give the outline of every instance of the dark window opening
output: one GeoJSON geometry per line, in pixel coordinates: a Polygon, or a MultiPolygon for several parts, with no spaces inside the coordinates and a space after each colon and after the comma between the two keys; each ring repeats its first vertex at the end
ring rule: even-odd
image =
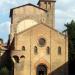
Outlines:
{"type": "Polygon", "coordinates": [[[38,53],[37,49],[38,50],[36,45],[35,47],[34,45],[34,53],[37,54],[38,53]]]}
{"type": "Polygon", "coordinates": [[[58,47],[58,54],[61,55],[61,47],[58,47]]]}
{"type": "Polygon", "coordinates": [[[50,47],[47,47],[47,54],[50,54],[50,47]]]}

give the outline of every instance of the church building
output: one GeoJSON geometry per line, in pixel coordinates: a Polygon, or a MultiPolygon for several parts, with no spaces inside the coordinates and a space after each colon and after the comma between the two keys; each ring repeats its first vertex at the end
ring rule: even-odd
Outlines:
{"type": "Polygon", "coordinates": [[[14,48],[11,53],[11,57],[14,63],[14,75],[68,75],[68,67],[69,66],[65,65],[68,61],[68,37],[65,35],[61,33],[57,30],[55,28],[55,4],[56,0],[39,0],[38,4],[37,5],[29,4],[31,3],[17,7],[11,9],[10,14],[11,21],[11,25],[10,30],[11,28],[10,37],[10,42],[11,44],[14,38],[14,48]]]}

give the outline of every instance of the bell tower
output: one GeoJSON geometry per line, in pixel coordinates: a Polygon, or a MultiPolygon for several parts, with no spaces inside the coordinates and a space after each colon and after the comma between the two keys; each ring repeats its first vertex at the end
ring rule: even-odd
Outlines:
{"type": "Polygon", "coordinates": [[[55,24],[55,4],[56,0],[39,0],[38,4],[40,8],[47,10],[47,23],[49,26],[54,28],[55,24]]]}

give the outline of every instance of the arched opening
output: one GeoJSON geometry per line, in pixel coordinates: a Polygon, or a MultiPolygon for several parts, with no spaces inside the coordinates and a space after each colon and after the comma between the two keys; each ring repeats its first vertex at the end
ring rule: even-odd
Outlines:
{"type": "Polygon", "coordinates": [[[38,53],[38,49],[37,46],[34,46],[34,53],[37,54],[38,53]]]}
{"type": "Polygon", "coordinates": [[[47,54],[50,54],[50,47],[48,45],[47,50],[47,54]]]}
{"type": "Polygon", "coordinates": [[[14,54],[13,59],[14,57],[13,61],[19,63],[19,58],[16,54],[15,56],[14,54]]]}
{"type": "Polygon", "coordinates": [[[23,55],[19,58],[25,58],[25,56],[23,55]]]}
{"type": "Polygon", "coordinates": [[[43,64],[41,64],[37,66],[36,75],[47,75],[47,66],[43,64]]]}
{"type": "Polygon", "coordinates": [[[58,55],[61,55],[61,47],[59,45],[58,50],[58,55]]]}

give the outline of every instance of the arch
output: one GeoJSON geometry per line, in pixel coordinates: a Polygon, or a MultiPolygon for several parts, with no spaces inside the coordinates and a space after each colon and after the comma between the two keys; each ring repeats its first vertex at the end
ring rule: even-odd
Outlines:
{"type": "Polygon", "coordinates": [[[36,69],[36,75],[47,75],[47,66],[44,64],[39,64],[36,69]]]}
{"type": "Polygon", "coordinates": [[[17,23],[19,23],[24,20],[26,19],[30,19],[35,21],[39,23],[40,23],[40,20],[38,18],[34,18],[38,16],[38,14],[34,15],[30,15],[29,17],[29,14],[19,19],[17,23]]]}
{"type": "Polygon", "coordinates": [[[23,54],[20,58],[20,63],[23,65],[25,61],[25,56],[23,54]]]}
{"type": "Polygon", "coordinates": [[[26,19],[22,20],[19,24],[18,22],[17,29],[17,33],[18,33],[27,29],[38,24],[37,21],[30,19],[26,19]]]}
{"type": "Polygon", "coordinates": [[[43,64],[43,63],[47,65],[48,71],[50,69],[50,65],[47,61],[47,59],[46,61],[43,57],[39,59],[34,65],[34,69],[36,69],[39,64],[43,64]]]}
{"type": "Polygon", "coordinates": [[[13,60],[18,63],[19,63],[19,57],[16,55],[13,56],[14,59],[13,60]]]}
{"type": "Polygon", "coordinates": [[[25,56],[23,55],[19,58],[25,58],[25,56]]]}

